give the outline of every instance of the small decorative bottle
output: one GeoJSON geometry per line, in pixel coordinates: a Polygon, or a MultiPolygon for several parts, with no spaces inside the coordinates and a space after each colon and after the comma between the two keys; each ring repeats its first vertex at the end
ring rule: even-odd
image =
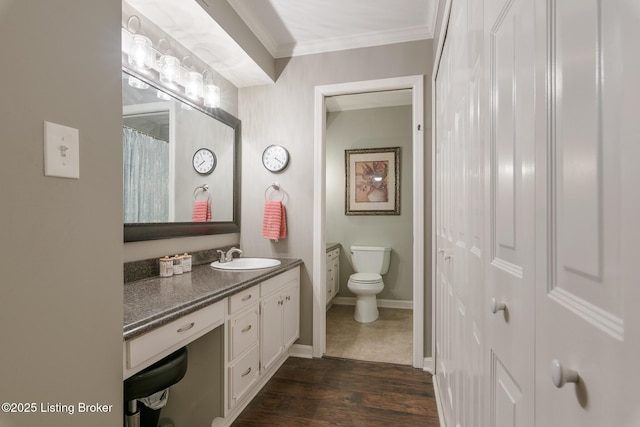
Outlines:
{"type": "Polygon", "coordinates": [[[190,272],[192,269],[192,256],[187,253],[185,253],[182,257],[183,272],[190,272]]]}
{"type": "Polygon", "coordinates": [[[173,258],[170,258],[167,256],[164,257],[159,259],[159,267],[160,277],[171,277],[173,274],[173,258]]]}
{"type": "Polygon", "coordinates": [[[173,260],[173,274],[176,275],[183,274],[183,268],[182,257],[178,255],[176,255],[172,258],[173,260]]]}

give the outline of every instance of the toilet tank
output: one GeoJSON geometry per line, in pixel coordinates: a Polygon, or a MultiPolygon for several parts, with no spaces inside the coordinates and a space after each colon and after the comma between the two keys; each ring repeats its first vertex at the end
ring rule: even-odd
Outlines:
{"type": "Polygon", "coordinates": [[[391,251],[391,247],[363,246],[351,246],[350,251],[352,255],[352,263],[355,271],[362,273],[375,273],[383,275],[387,273],[389,268],[391,251]]]}

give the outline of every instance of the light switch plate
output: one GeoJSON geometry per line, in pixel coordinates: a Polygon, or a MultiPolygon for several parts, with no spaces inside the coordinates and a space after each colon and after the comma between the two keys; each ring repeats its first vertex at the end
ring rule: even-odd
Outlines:
{"type": "Polygon", "coordinates": [[[79,130],[77,129],[45,121],[44,124],[44,162],[45,166],[44,175],[48,176],[79,179],[79,130]]]}

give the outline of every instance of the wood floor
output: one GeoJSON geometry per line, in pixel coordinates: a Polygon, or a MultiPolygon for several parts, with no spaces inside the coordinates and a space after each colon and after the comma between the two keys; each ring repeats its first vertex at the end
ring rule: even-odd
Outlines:
{"type": "Polygon", "coordinates": [[[231,427],[252,426],[316,426],[411,427],[415,426],[438,427],[439,423],[431,374],[407,366],[333,358],[309,359],[290,357],[234,422],[231,427]]]}

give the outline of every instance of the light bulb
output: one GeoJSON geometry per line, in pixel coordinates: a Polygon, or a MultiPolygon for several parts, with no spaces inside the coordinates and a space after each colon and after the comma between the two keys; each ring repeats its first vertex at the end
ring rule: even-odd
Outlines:
{"type": "Polygon", "coordinates": [[[190,98],[195,99],[202,98],[203,94],[203,78],[202,74],[194,71],[190,71],[187,75],[187,81],[185,87],[186,95],[190,98]]]}
{"type": "Polygon", "coordinates": [[[179,60],[175,57],[170,55],[163,55],[160,59],[160,79],[162,83],[171,87],[172,87],[179,83],[180,71],[180,64],[179,60]]]}
{"type": "Polygon", "coordinates": [[[134,67],[140,70],[147,70],[151,68],[153,61],[153,54],[152,43],[150,39],[141,35],[133,35],[131,39],[131,46],[128,57],[129,64],[134,67]]]}
{"type": "Polygon", "coordinates": [[[220,108],[220,88],[213,84],[209,83],[204,86],[204,106],[212,108],[220,108]]]}

